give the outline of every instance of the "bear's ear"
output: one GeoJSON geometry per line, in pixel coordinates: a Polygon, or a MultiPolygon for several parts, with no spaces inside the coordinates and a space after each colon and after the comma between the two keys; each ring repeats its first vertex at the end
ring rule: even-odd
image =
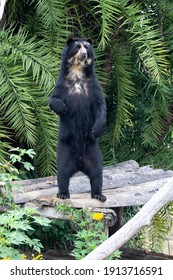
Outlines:
{"type": "Polygon", "coordinates": [[[91,46],[93,42],[92,43],[92,39],[88,39],[86,40],[91,46]]]}
{"type": "Polygon", "coordinates": [[[67,40],[67,44],[66,42],[67,46],[68,46],[73,43],[74,43],[75,39],[74,38],[70,38],[67,40]]]}

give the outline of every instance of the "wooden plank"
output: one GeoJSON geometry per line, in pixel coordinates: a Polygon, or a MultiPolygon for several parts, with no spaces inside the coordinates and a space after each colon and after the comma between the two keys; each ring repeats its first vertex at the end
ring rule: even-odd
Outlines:
{"type": "Polygon", "coordinates": [[[37,210],[39,212],[41,216],[51,219],[69,220],[71,219],[66,215],[65,215],[62,213],[57,212],[55,207],[51,207],[47,206],[45,207],[41,207],[36,203],[25,203],[25,207],[27,208],[31,208],[37,210]]]}
{"type": "MultiPolygon", "coordinates": [[[[165,171],[161,169],[156,169],[156,170],[149,166],[140,167],[136,161],[130,160],[129,161],[123,162],[113,166],[105,167],[103,171],[103,192],[107,197],[107,201],[103,203],[91,198],[90,193],[90,186],[89,179],[81,173],[76,174],[70,181],[70,190],[71,198],[64,201],[58,199],[59,203],[72,204],[77,208],[86,207],[119,207],[145,204],[151,197],[157,191],[166,183],[168,179],[173,177],[173,171],[165,171]]],[[[37,204],[54,206],[54,200],[56,199],[56,195],[58,191],[56,177],[47,177],[43,178],[14,182],[13,184],[19,183],[23,186],[24,192],[13,190],[14,202],[17,204],[24,204],[29,202],[33,202],[37,204]]]]}
{"type": "MultiPolygon", "coordinates": [[[[134,161],[129,161],[112,166],[104,168],[103,173],[103,190],[110,189],[118,188],[126,186],[139,184],[150,181],[153,181],[164,178],[169,178],[173,176],[173,171],[166,171],[159,169],[155,170],[149,166],[141,167],[134,161]]],[[[37,190],[48,190],[48,195],[51,188],[57,188],[57,181],[56,177],[47,177],[43,178],[14,182],[13,185],[17,183],[21,184],[24,188],[24,192],[28,191],[26,192],[37,190]]],[[[86,176],[79,172],[78,174],[71,178],[70,185],[70,193],[81,193],[90,192],[90,185],[89,180],[86,176]]],[[[18,193],[20,191],[14,191],[14,193],[18,193]]]]}
{"type": "MultiPolygon", "coordinates": [[[[103,188],[109,187],[107,186],[107,181],[112,181],[113,177],[112,176],[113,174],[118,176],[119,173],[130,172],[134,172],[139,169],[139,166],[137,162],[133,160],[128,160],[130,161],[123,162],[116,165],[108,166],[110,167],[105,167],[103,170],[103,179],[104,183],[103,188]]],[[[26,191],[30,191],[46,189],[57,187],[57,179],[54,175],[50,177],[41,178],[26,180],[13,182],[13,185],[18,184],[22,185],[24,192],[26,191]]],[[[90,187],[89,180],[83,173],[80,172],[76,174],[71,178],[70,187],[70,191],[74,193],[83,192],[88,192],[90,191],[90,187]],[[81,185],[82,183],[82,187],[81,189],[81,185]]],[[[18,193],[20,191],[14,190],[14,193],[18,193]]],[[[122,176],[123,175],[120,175],[120,181],[122,176]]],[[[111,185],[110,183],[110,187],[111,189],[111,185]]]]}
{"type": "Polygon", "coordinates": [[[122,207],[127,206],[142,205],[146,203],[152,196],[155,193],[168,181],[168,178],[164,178],[151,182],[142,183],[142,184],[126,186],[122,188],[117,188],[109,190],[105,190],[103,193],[107,196],[107,200],[103,203],[95,199],[91,199],[90,193],[85,193],[71,194],[70,199],[65,200],[61,200],[56,198],[57,188],[52,188],[49,190],[49,194],[47,197],[47,190],[36,191],[30,192],[26,192],[23,194],[20,193],[14,194],[14,201],[16,204],[29,202],[30,201],[34,201],[38,204],[40,200],[42,205],[54,205],[55,201],[61,204],[70,204],[74,205],[74,207],[78,208],[87,207],[91,208],[96,207],[106,207],[110,208],[115,207],[122,207]]]}

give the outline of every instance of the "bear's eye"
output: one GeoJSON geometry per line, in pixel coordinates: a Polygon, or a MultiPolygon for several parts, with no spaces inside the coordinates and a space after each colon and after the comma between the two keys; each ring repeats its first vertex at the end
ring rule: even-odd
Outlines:
{"type": "Polygon", "coordinates": [[[88,45],[84,45],[85,49],[88,49],[88,45]]]}
{"type": "Polygon", "coordinates": [[[81,47],[81,45],[79,44],[75,47],[78,49],[82,48],[81,47]]]}

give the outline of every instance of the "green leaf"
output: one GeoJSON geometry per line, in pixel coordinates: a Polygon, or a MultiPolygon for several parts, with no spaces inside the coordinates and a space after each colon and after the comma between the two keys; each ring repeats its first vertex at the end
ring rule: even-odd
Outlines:
{"type": "Polygon", "coordinates": [[[21,162],[21,156],[13,154],[11,154],[10,157],[12,163],[21,162]]]}
{"type": "Polygon", "coordinates": [[[32,222],[39,224],[41,226],[45,226],[46,227],[50,226],[51,221],[49,219],[37,216],[33,216],[33,220],[35,220],[32,222]]]}
{"type": "Polygon", "coordinates": [[[28,162],[23,162],[24,167],[27,171],[34,170],[34,168],[32,164],[28,162]]]}
{"type": "Polygon", "coordinates": [[[141,5],[135,4],[133,3],[124,8],[124,16],[128,19],[122,25],[128,25],[128,31],[131,35],[130,41],[135,48],[137,52],[139,60],[139,64],[142,64],[143,71],[147,74],[151,76],[154,82],[160,84],[164,78],[164,77],[169,75],[169,63],[167,59],[168,53],[164,45],[162,38],[160,38],[158,27],[152,21],[149,13],[143,11],[141,5]]]}
{"type": "Polygon", "coordinates": [[[131,124],[132,120],[132,115],[131,113],[133,108],[133,104],[132,101],[135,94],[135,86],[133,81],[133,77],[132,62],[130,57],[128,53],[128,49],[119,44],[115,44],[114,49],[113,57],[114,61],[113,74],[113,80],[115,85],[116,83],[116,94],[117,96],[115,102],[115,109],[116,107],[115,114],[115,126],[114,131],[113,144],[116,145],[120,142],[120,137],[122,134],[122,128],[131,124]]]}
{"type": "Polygon", "coordinates": [[[93,11],[94,15],[98,22],[100,26],[100,31],[99,38],[100,42],[98,48],[106,49],[105,48],[106,46],[111,39],[114,31],[115,31],[116,27],[117,21],[121,12],[120,13],[120,9],[121,1],[113,0],[95,0],[90,2],[94,3],[93,11]]]}

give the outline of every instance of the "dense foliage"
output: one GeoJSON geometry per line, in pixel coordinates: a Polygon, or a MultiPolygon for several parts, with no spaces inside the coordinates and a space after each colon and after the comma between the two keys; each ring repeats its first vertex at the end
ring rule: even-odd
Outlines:
{"type": "MultiPolygon", "coordinates": [[[[13,201],[13,197],[12,190],[16,189],[22,192],[23,190],[22,186],[19,183],[14,186],[12,184],[12,180],[20,180],[25,175],[27,171],[30,171],[34,169],[30,162],[24,160],[26,155],[30,158],[34,158],[35,152],[31,149],[28,150],[16,148],[9,151],[10,155],[10,161],[5,164],[0,163],[0,260],[3,259],[9,260],[10,259],[24,259],[27,257],[22,253],[21,248],[24,250],[29,250],[40,253],[41,249],[43,249],[43,246],[39,239],[33,237],[33,233],[35,233],[35,225],[43,229],[47,229],[50,225],[50,221],[46,218],[38,216],[39,212],[34,209],[24,208],[20,206],[16,206],[13,201]],[[19,164],[23,167],[20,171],[14,166],[17,162],[19,164]]],[[[37,260],[42,256],[39,254],[36,258],[37,260]]],[[[32,259],[35,259],[34,254],[32,259]]]]}
{"type": "Polygon", "coordinates": [[[48,107],[48,97],[53,87],[58,74],[61,58],[61,52],[68,37],[73,36],[88,37],[93,38],[96,56],[96,70],[106,95],[108,112],[108,123],[106,132],[101,141],[102,149],[104,154],[105,164],[133,158],[144,163],[151,161],[156,165],[173,168],[172,151],[172,127],[173,113],[172,94],[173,34],[172,30],[173,16],[172,12],[173,4],[171,0],[138,0],[89,0],[85,1],[69,0],[8,0],[4,15],[1,21],[0,44],[0,133],[0,163],[7,159],[9,146],[26,148],[33,147],[37,154],[34,164],[36,168],[37,175],[45,176],[55,174],[55,150],[57,139],[57,118],[48,107]]]}

